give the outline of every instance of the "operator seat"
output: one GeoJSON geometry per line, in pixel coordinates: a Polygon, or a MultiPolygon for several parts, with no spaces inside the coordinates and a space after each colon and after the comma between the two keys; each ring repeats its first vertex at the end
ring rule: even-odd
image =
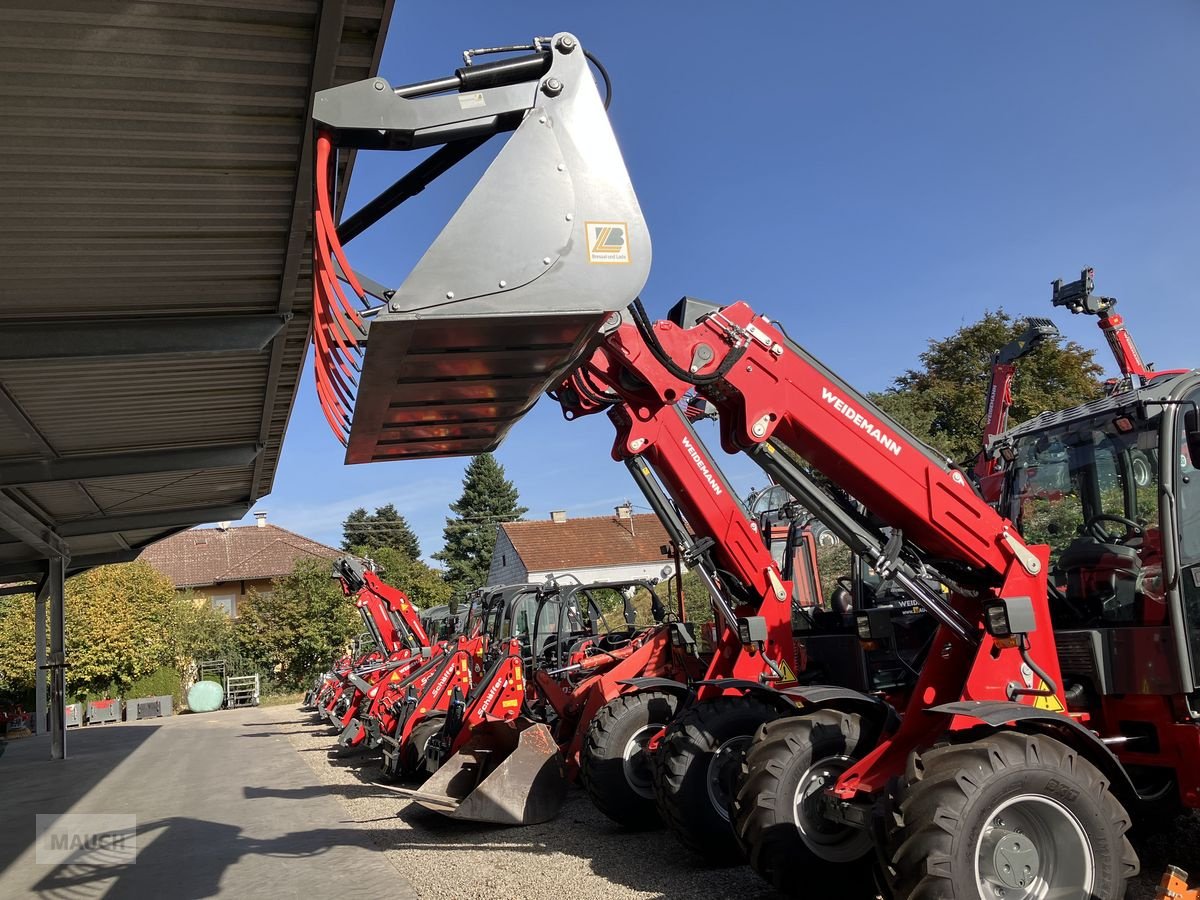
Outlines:
{"type": "Polygon", "coordinates": [[[1090,535],[1083,535],[1073,540],[1063,552],[1058,560],[1058,568],[1066,577],[1066,594],[1071,606],[1082,611],[1090,621],[1082,624],[1136,624],[1140,622],[1139,585],[1142,566],[1138,551],[1135,547],[1101,541],[1090,535]]]}

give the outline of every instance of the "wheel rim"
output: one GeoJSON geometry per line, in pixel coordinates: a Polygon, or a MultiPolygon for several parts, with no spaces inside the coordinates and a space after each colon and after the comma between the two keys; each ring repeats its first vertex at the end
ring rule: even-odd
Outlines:
{"type": "Polygon", "coordinates": [[[707,789],[710,802],[722,820],[730,821],[729,808],[734,794],[742,756],[745,749],[752,742],[752,735],[740,735],[723,742],[709,760],[707,775],[707,789]]]}
{"type": "Polygon", "coordinates": [[[641,797],[651,800],[655,799],[652,768],[647,746],[651,738],[663,727],[659,724],[651,724],[642,727],[635,732],[626,743],[622,755],[622,767],[626,782],[634,793],[641,797]]]}
{"type": "Polygon", "coordinates": [[[975,857],[975,876],[981,897],[1008,900],[1043,900],[1054,898],[1091,896],[1094,884],[1093,852],[1089,840],[1075,815],[1057,800],[1043,795],[1023,794],[1005,801],[993,812],[976,842],[975,857]]]}
{"type": "Polygon", "coordinates": [[[800,777],[793,799],[793,815],[794,823],[805,846],[821,859],[831,862],[849,862],[859,859],[871,851],[873,838],[868,831],[832,821],[824,815],[824,791],[836,781],[855,761],[848,756],[831,756],[815,763],[800,777]]]}

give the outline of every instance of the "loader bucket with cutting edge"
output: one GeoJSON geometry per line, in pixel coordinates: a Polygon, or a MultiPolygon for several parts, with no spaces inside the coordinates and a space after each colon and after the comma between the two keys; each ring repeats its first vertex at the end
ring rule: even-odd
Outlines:
{"type": "Polygon", "coordinates": [[[651,247],[646,225],[582,47],[571,34],[534,40],[528,55],[461,67],[449,78],[395,88],[379,77],[316,93],[313,111],[317,137],[314,239],[314,335],[318,395],[330,426],[347,447],[346,462],[473,454],[496,449],[511,426],[589,349],[606,317],[628,305],[642,289],[649,272],[651,247]],[[493,136],[508,134],[496,158],[401,285],[393,291],[355,273],[342,246],[493,136]],[[405,150],[441,147],[359,211],[335,225],[340,200],[333,196],[338,148],[405,150]]]}
{"type": "Polygon", "coordinates": [[[547,726],[524,719],[500,721],[477,726],[463,747],[447,760],[419,789],[406,792],[416,803],[456,819],[512,825],[536,824],[553,819],[564,805],[567,787],[561,755],[547,726]]]}

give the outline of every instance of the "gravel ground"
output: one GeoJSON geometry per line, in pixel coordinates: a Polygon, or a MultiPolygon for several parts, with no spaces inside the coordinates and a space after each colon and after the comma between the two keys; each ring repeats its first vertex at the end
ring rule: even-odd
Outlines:
{"type": "MultiPolygon", "coordinates": [[[[560,817],[549,823],[520,829],[456,822],[420,807],[373,784],[377,761],[360,757],[332,758],[333,735],[306,713],[282,707],[272,711],[280,721],[269,723],[284,733],[305,762],[345,805],[348,823],[364,829],[410,882],[423,900],[500,900],[507,897],[528,900],[659,898],[774,900],[778,897],[747,867],[709,869],[684,852],[667,831],[624,833],[598,812],[580,789],[572,789],[560,817]]],[[[1144,873],[1132,884],[1128,900],[1153,900],[1158,879],[1168,862],[1200,875],[1200,816],[1191,814],[1166,833],[1136,842],[1144,873]]]]}

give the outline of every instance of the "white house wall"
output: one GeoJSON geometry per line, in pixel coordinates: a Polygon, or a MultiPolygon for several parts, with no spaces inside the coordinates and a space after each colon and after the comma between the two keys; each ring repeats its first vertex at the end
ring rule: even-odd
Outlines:
{"type": "MultiPolygon", "coordinates": [[[[659,578],[665,566],[671,565],[673,574],[673,564],[665,558],[656,562],[571,569],[559,569],[530,572],[527,580],[535,583],[543,581],[551,574],[558,576],[566,574],[573,574],[585,583],[641,579],[652,580],[659,578]]],[[[489,575],[489,583],[502,583],[500,582],[491,582],[489,575]]],[[[517,581],[527,579],[521,578],[517,581]]]]}

